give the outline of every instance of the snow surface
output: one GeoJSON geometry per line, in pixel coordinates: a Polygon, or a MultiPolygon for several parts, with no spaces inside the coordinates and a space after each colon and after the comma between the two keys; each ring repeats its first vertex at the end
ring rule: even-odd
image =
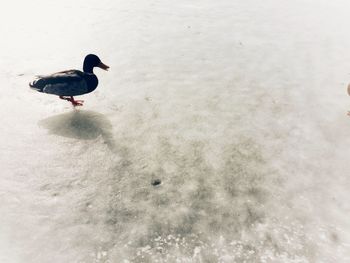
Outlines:
{"type": "Polygon", "coordinates": [[[264,0],[173,1],[167,0],[82,0],[76,1],[13,0],[1,1],[0,16],[0,117],[1,121],[0,138],[0,262],[269,262],[350,262],[350,194],[349,189],[350,119],[345,115],[350,106],[346,90],[350,75],[349,2],[344,0],[264,0]],[[110,67],[110,71],[95,70],[100,82],[97,91],[80,98],[85,100],[85,106],[75,110],[65,101],[29,90],[28,83],[37,74],[47,74],[66,69],[81,68],[83,57],[89,53],[96,53],[110,67]],[[156,187],[150,183],[158,178],[163,182],[156,187]]]}

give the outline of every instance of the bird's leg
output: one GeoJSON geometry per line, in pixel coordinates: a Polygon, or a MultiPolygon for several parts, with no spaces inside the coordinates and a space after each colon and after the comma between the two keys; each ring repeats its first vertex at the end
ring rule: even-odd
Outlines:
{"type": "Polygon", "coordinates": [[[60,99],[70,101],[70,98],[65,97],[63,96],[59,96],[60,99]]]}
{"type": "Polygon", "coordinates": [[[74,100],[73,96],[70,96],[70,99],[68,99],[73,105],[74,106],[83,106],[83,102],[85,101],[81,100],[74,100]]]}
{"type": "Polygon", "coordinates": [[[74,100],[73,96],[67,97],[63,96],[60,96],[59,95],[60,99],[66,100],[70,102],[71,102],[74,107],[77,106],[83,106],[83,102],[85,101],[81,100],[74,100]]]}

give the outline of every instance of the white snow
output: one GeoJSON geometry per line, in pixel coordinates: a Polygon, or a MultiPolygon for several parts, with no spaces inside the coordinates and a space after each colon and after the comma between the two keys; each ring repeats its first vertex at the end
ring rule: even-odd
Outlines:
{"type": "Polygon", "coordinates": [[[348,27],[349,1],[301,0],[249,0],[187,1],[131,0],[27,1],[14,0],[1,2],[0,15],[0,121],[0,262],[303,262],[350,262],[350,224],[349,159],[350,153],[350,120],[346,115],[350,105],[346,90],[350,77],[350,39],[348,27]],[[66,101],[30,90],[28,84],[36,74],[47,74],[66,69],[81,68],[84,55],[95,52],[111,69],[107,72],[95,68],[100,83],[97,91],[79,98],[85,100],[85,105],[75,111],[66,101]],[[160,179],[163,183],[156,187],[150,185],[153,179],[160,179]]]}

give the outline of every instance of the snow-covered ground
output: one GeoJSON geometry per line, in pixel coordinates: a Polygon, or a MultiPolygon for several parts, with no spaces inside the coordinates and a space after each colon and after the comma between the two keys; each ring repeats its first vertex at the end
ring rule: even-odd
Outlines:
{"type": "Polygon", "coordinates": [[[18,263],[57,262],[344,262],[350,262],[350,120],[346,115],[350,102],[345,90],[350,78],[349,4],[347,0],[240,0],[176,0],[82,0],[76,1],[13,0],[0,2],[0,121],[0,262],[18,263]],[[110,67],[110,71],[95,70],[100,82],[97,91],[83,97],[86,105],[75,110],[66,102],[52,96],[31,91],[28,86],[34,75],[81,67],[83,58],[87,53],[95,53],[110,67]],[[162,185],[150,185],[153,179],[161,179],[162,185]]]}

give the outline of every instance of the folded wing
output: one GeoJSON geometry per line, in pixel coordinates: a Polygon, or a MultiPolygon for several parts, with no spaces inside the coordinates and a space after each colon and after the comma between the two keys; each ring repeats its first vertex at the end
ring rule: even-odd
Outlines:
{"type": "Polygon", "coordinates": [[[87,93],[88,89],[87,84],[84,78],[84,73],[80,71],[76,70],[68,70],[64,71],[45,76],[38,76],[37,80],[30,84],[30,87],[41,92],[52,94],[60,96],[75,96],[87,93]]]}

